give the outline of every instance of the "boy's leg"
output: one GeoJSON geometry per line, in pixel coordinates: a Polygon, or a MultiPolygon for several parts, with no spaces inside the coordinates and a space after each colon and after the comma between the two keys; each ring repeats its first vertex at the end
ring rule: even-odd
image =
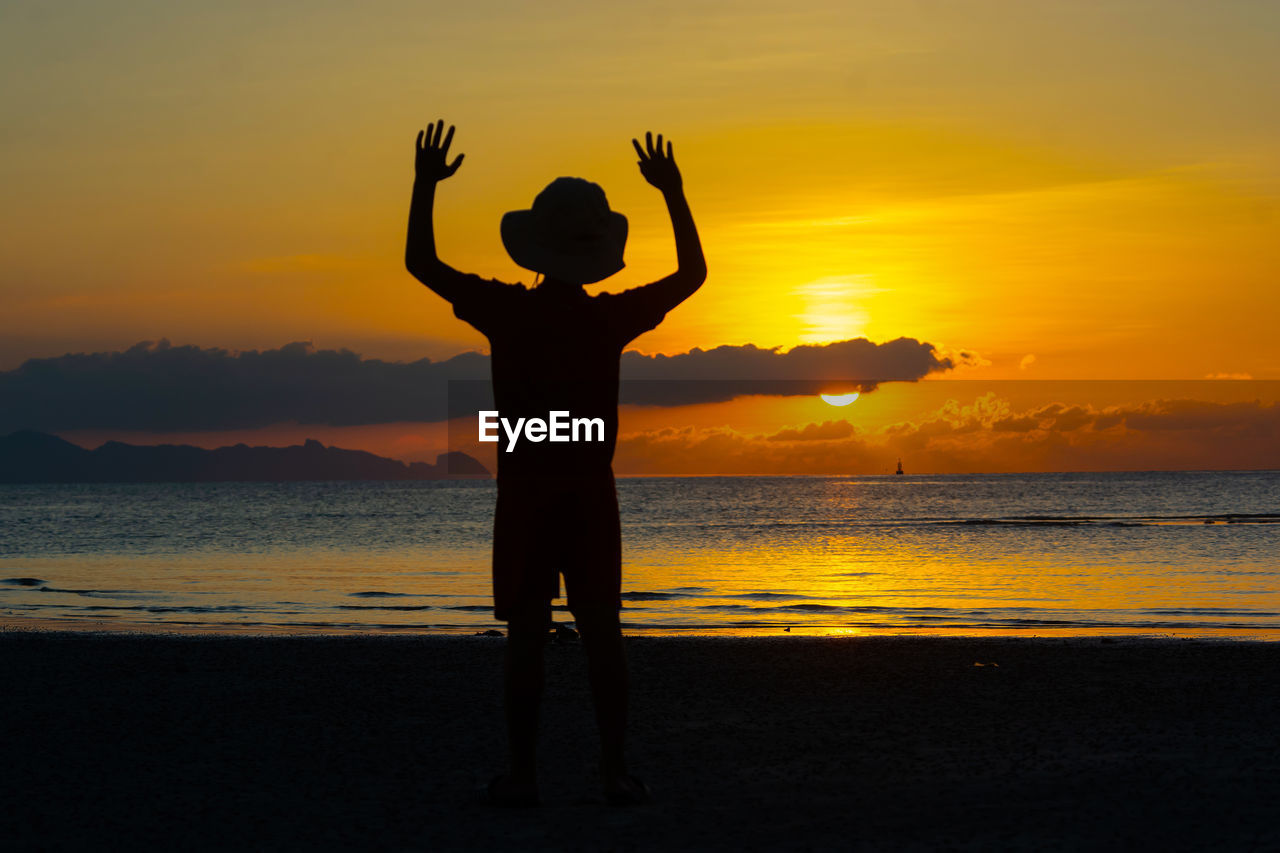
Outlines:
{"type": "Polygon", "coordinates": [[[510,769],[505,781],[495,783],[503,788],[502,792],[495,791],[495,798],[517,802],[536,799],[536,750],[543,683],[543,655],[550,619],[549,603],[522,608],[509,618],[505,660],[505,712],[509,743],[510,769]]]}
{"type": "Polygon", "coordinates": [[[499,482],[494,526],[493,573],[495,617],[508,623],[504,670],[504,710],[508,737],[510,772],[496,778],[489,788],[493,801],[505,805],[530,805],[536,802],[536,750],[543,679],[543,652],[551,617],[550,602],[559,595],[558,575],[545,564],[545,524],[540,512],[544,502],[532,483],[509,480],[499,482]]]}
{"type": "Polygon", "coordinates": [[[584,479],[575,490],[575,512],[579,519],[574,548],[564,572],[568,602],[587,653],[589,675],[602,747],[601,768],[606,796],[610,802],[620,804],[642,802],[648,800],[648,793],[641,782],[627,773],[625,759],[625,734],[628,712],[628,672],[619,617],[621,581],[621,531],[616,491],[612,475],[584,479]]]}
{"type": "Polygon", "coordinates": [[[602,743],[602,771],[607,775],[625,773],[624,747],[628,696],[628,675],[618,613],[614,608],[608,606],[586,605],[574,612],[576,625],[581,635],[587,656],[589,676],[602,743]]]}
{"type": "Polygon", "coordinates": [[[628,705],[628,670],[617,608],[611,605],[580,605],[573,613],[587,654],[589,674],[602,746],[601,771],[605,793],[609,801],[622,804],[641,802],[648,800],[648,792],[642,782],[627,773],[625,758],[625,735],[628,705]]]}

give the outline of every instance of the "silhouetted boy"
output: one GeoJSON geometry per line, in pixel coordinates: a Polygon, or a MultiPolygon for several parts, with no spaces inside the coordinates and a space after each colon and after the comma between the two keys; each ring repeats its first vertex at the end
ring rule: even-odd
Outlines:
{"type": "Polygon", "coordinates": [[[505,805],[536,805],[536,742],[543,677],[543,647],[549,630],[551,601],[559,596],[559,573],[564,574],[567,602],[585,646],[602,747],[601,771],[607,800],[621,804],[645,801],[648,789],[625,769],[624,741],[627,707],[627,672],[619,620],[621,552],[618,506],[611,464],[616,440],[619,360],[625,344],[661,323],[665,313],[696,291],[706,277],[705,261],[670,143],[646,133],[645,146],[633,139],[643,177],[664,194],[675,234],[678,270],[657,282],[615,294],[588,295],[582,287],[621,271],[628,221],[610,210],[602,188],[579,178],[557,178],[537,196],[531,210],[506,213],[500,226],[504,245],[518,265],[546,276],[535,288],[506,284],[459,272],[437,258],[432,219],[436,184],[455,173],[464,157],[447,158],[454,132],[440,121],[418,134],[415,177],[405,263],[415,277],[451,303],[455,313],[489,338],[495,406],[502,419],[545,418],[554,410],[604,422],[603,440],[567,442],[521,440],[508,452],[505,436],[499,444],[493,563],[495,617],[508,623],[505,677],[505,701],[510,750],[510,772],[494,779],[488,790],[493,801],[505,805]]]}

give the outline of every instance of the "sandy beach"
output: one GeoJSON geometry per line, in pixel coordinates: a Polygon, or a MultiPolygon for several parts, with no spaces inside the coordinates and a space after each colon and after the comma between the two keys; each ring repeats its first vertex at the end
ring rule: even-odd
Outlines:
{"type": "Polygon", "coordinates": [[[479,637],[242,637],[110,635],[9,631],[1,634],[5,751],[0,846],[7,850],[156,849],[582,850],[1280,849],[1275,807],[1280,791],[1280,644],[1199,640],[875,638],[633,638],[628,641],[633,673],[632,763],[655,792],[655,804],[627,809],[606,807],[592,783],[595,737],[581,648],[549,645],[541,809],[509,812],[487,806],[477,792],[503,761],[499,684],[503,639],[479,637]]]}

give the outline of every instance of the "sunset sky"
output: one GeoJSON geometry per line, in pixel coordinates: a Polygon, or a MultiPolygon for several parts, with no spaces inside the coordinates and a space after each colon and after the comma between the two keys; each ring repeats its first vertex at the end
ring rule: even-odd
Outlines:
{"type": "MultiPolygon", "coordinates": [[[[440,188],[437,214],[440,254],[456,267],[509,281],[532,281],[503,252],[497,222],[562,173],[597,180],[632,224],[625,271],[598,287],[615,291],[659,278],[675,264],[662,198],[639,177],[629,139],[651,129],[673,138],[711,271],[703,289],[633,346],[649,355],[750,344],[763,348],[911,337],[955,364],[915,386],[886,385],[843,410],[810,398],[748,398],[731,403],[639,410],[625,418],[619,471],[677,474],[675,459],[697,447],[727,473],[838,470],[879,472],[905,452],[930,470],[976,470],[1017,459],[1017,467],[1274,467],[1263,454],[1279,435],[1280,340],[1273,331],[1280,312],[1280,5],[1250,2],[797,2],[517,3],[7,2],[0,12],[0,186],[0,371],[64,353],[122,351],[143,340],[234,351],[274,349],[295,341],[390,361],[443,360],[486,343],[402,268],[414,134],[439,116],[456,125],[464,166],[440,188]],[[931,423],[983,435],[984,447],[956,451],[931,423]],[[1182,400],[1210,406],[1196,423],[1162,427],[1182,400]],[[1053,403],[1095,419],[1112,407],[1123,422],[1056,422],[1053,403]],[[776,434],[811,425],[809,437],[789,443],[776,434]],[[1203,450],[1212,441],[1234,445],[1231,459],[1203,450]],[[1068,384],[997,384],[1006,380],[1074,380],[1068,384]],[[1180,380],[1156,386],[1115,380],[1180,380]]],[[[414,459],[444,450],[441,423],[168,430],[164,440],[321,440],[414,459]]],[[[162,435],[153,429],[64,429],[84,442],[162,435]]]]}

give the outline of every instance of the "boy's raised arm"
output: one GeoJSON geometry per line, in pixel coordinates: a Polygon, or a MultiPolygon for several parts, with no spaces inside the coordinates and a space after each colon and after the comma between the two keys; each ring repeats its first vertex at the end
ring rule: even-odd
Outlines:
{"type": "Polygon", "coordinates": [[[405,261],[408,271],[425,285],[452,303],[467,285],[468,276],[445,264],[437,255],[433,225],[433,210],[436,187],[439,182],[453,175],[459,167],[465,155],[459,154],[451,164],[446,157],[456,128],[451,125],[441,141],[444,125],[442,120],[428,125],[426,131],[419,131],[415,148],[415,180],[409,217],[405,261]]]}
{"type": "Polygon", "coordinates": [[[672,144],[667,140],[664,152],[662,134],[658,135],[656,145],[652,133],[646,133],[644,148],[635,138],[631,141],[639,157],[638,165],[646,181],[662,192],[671,218],[675,239],[678,267],[676,272],[644,288],[658,291],[667,310],[681,302],[698,289],[705,280],[707,272],[705,260],[692,214],[684,194],[682,177],[674,161],[672,144]]]}

